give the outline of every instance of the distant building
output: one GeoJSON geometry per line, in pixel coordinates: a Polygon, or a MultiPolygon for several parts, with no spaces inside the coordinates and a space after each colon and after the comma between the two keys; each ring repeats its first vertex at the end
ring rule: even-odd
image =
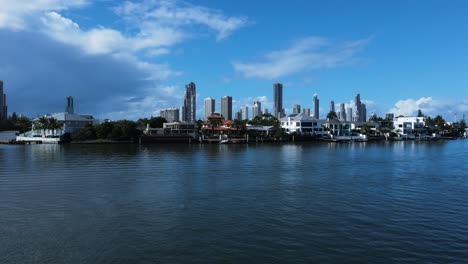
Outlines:
{"type": "MultiPolygon", "coordinates": [[[[31,138],[42,137],[58,137],[66,133],[72,134],[77,132],[88,124],[94,125],[100,122],[91,115],[75,114],[64,112],[62,113],[57,113],[44,115],[43,117],[48,118],[48,119],[53,118],[57,120],[58,128],[54,129],[49,129],[37,128],[36,124],[39,118],[33,120],[32,130],[28,132],[24,133],[17,137],[17,141],[27,141],[31,138]]],[[[73,107],[73,99],[70,95],[68,98],[67,96],[67,110],[74,110],[68,107],[69,106],[73,107]]]]}
{"type": "Polygon", "coordinates": [[[164,109],[160,111],[160,117],[162,117],[166,119],[168,123],[177,122],[180,120],[179,117],[180,113],[179,109],[175,108],[171,108],[167,109],[164,109]]]}
{"type": "Polygon", "coordinates": [[[4,81],[0,80],[0,120],[8,119],[7,118],[8,116],[6,99],[6,95],[4,92],[3,86],[3,82],[4,81]]]}
{"type": "Polygon", "coordinates": [[[392,113],[386,113],[385,120],[388,121],[393,121],[394,119],[394,114],[392,113]]]}
{"type": "Polygon", "coordinates": [[[297,114],[301,113],[301,106],[298,104],[294,104],[293,107],[293,114],[297,114]]]}
{"type": "Polygon", "coordinates": [[[346,113],[345,109],[345,105],[346,104],[342,103],[340,105],[339,120],[342,121],[347,121],[346,113]]]}
{"type": "Polygon", "coordinates": [[[367,120],[367,111],[366,104],[362,103],[361,106],[360,119],[362,120],[359,122],[366,122],[367,120]]]}
{"type": "Polygon", "coordinates": [[[318,95],[316,94],[314,94],[313,99],[314,112],[313,115],[314,118],[318,119],[320,118],[319,115],[319,102],[318,95]]]}
{"type": "Polygon", "coordinates": [[[248,106],[243,106],[245,107],[241,107],[241,116],[242,120],[248,120],[249,118],[248,110],[248,106]]]}
{"type": "Polygon", "coordinates": [[[242,113],[239,111],[235,113],[235,120],[242,120],[242,113]]]}
{"type": "Polygon", "coordinates": [[[209,120],[206,118],[211,115],[211,114],[215,112],[215,99],[214,99],[210,97],[205,99],[204,100],[204,119],[205,121],[209,120]]]}
{"type": "Polygon", "coordinates": [[[196,118],[196,85],[192,82],[188,83],[190,84],[185,85],[185,91],[183,103],[181,107],[181,119],[183,122],[187,122],[194,123],[197,121],[196,118]]]}
{"type": "Polygon", "coordinates": [[[226,120],[232,120],[232,97],[230,96],[225,96],[221,98],[221,114],[224,118],[226,120]]]}
{"type": "Polygon", "coordinates": [[[310,108],[303,108],[302,111],[302,113],[306,116],[310,116],[310,108]]]}
{"type": "Polygon", "coordinates": [[[346,113],[346,121],[351,122],[355,121],[354,120],[353,113],[353,109],[352,107],[348,107],[346,113]]]}
{"type": "Polygon", "coordinates": [[[67,99],[67,103],[65,111],[65,113],[70,114],[74,114],[74,104],[73,97],[71,96],[69,96],[65,99],[67,99]]]}
{"type": "Polygon", "coordinates": [[[354,115],[353,122],[366,122],[367,116],[367,112],[366,105],[362,103],[360,98],[360,94],[356,94],[355,98],[354,115]]]}
{"type": "Polygon", "coordinates": [[[274,96],[273,116],[277,117],[278,119],[281,118],[284,112],[283,109],[282,100],[283,102],[283,85],[280,83],[275,83],[274,85],[273,83],[274,92],[273,90],[274,96]]]}
{"type": "Polygon", "coordinates": [[[261,108],[261,102],[257,101],[255,101],[252,108],[252,119],[256,117],[256,116],[260,116],[262,115],[261,108]]]}
{"type": "Polygon", "coordinates": [[[266,108],[262,110],[262,114],[268,114],[268,112],[269,114],[268,109],[267,110],[266,108]]]}
{"type": "Polygon", "coordinates": [[[331,101],[330,103],[330,107],[329,112],[336,112],[335,109],[335,105],[334,101],[331,101]]]}

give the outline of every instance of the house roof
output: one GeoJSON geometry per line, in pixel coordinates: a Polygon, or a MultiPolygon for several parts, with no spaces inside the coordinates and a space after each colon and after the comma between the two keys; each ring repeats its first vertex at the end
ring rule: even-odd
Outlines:
{"type": "Polygon", "coordinates": [[[322,121],[314,117],[303,114],[305,113],[300,113],[298,114],[293,114],[286,117],[281,118],[280,120],[283,121],[313,121],[317,122],[318,121],[322,121]]]}
{"type": "MultiPolygon", "coordinates": [[[[46,115],[46,117],[52,117],[58,120],[59,121],[78,121],[85,122],[94,121],[95,119],[90,115],[83,115],[71,114],[63,112],[62,113],[58,113],[50,114],[46,115]]],[[[36,121],[40,118],[36,118],[35,121],[36,121]]]]}

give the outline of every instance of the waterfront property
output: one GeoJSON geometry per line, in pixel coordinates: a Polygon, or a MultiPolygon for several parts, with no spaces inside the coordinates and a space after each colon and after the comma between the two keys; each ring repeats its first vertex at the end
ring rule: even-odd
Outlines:
{"type": "Polygon", "coordinates": [[[394,119],[394,123],[395,131],[399,134],[419,134],[424,132],[425,130],[425,118],[423,117],[411,117],[399,116],[395,118],[394,119]]]}
{"type": "Polygon", "coordinates": [[[324,120],[319,120],[314,117],[308,116],[303,113],[298,114],[294,114],[284,117],[280,119],[283,130],[288,134],[294,134],[294,133],[303,135],[320,136],[324,136],[328,134],[322,125],[324,122],[324,120]]]}
{"type": "Polygon", "coordinates": [[[30,141],[48,143],[56,143],[60,142],[60,137],[67,133],[73,134],[77,132],[88,124],[93,125],[98,124],[98,120],[91,115],[87,115],[73,114],[65,112],[61,113],[49,114],[42,117],[42,120],[53,120],[57,123],[53,126],[47,127],[39,124],[40,118],[34,119],[31,131],[26,132],[16,137],[16,141],[30,141]]]}

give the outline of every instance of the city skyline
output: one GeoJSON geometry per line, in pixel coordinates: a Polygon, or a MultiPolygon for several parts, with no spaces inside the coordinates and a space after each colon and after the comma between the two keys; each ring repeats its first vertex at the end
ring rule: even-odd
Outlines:
{"type": "Polygon", "coordinates": [[[197,85],[196,119],[203,118],[203,99],[208,97],[217,98],[227,95],[232,96],[235,111],[255,101],[261,102],[263,108],[273,111],[274,99],[271,93],[271,85],[278,82],[283,84],[283,109],[290,114],[294,103],[313,110],[312,97],[317,93],[322,103],[319,111],[322,118],[329,109],[328,102],[345,103],[347,107],[353,104],[353,96],[358,93],[363,94],[368,116],[373,112],[382,117],[388,112],[406,115],[415,114],[419,108],[427,115],[441,114],[448,120],[468,112],[467,80],[464,76],[468,67],[468,57],[464,47],[468,46],[468,37],[461,33],[468,21],[464,11],[468,9],[468,3],[460,1],[447,2],[437,1],[394,1],[387,3],[364,1],[358,3],[337,1],[321,2],[293,0],[290,4],[275,2],[267,5],[240,0],[233,4],[228,2],[162,1],[130,1],[124,2],[83,0],[22,2],[6,0],[0,9],[0,55],[2,59],[0,77],[7,88],[9,113],[15,112],[28,116],[63,111],[62,98],[71,95],[79,102],[80,108],[103,119],[132,119],[158,115],[160,110],[180,106],[186,83],[193,80],[197,85]]]}

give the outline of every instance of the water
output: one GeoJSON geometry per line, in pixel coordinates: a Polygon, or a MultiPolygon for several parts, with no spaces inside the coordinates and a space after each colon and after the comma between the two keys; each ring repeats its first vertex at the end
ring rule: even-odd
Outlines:
{"type": "Polygon", "coordinates": [[[335,263],[394,263],[409,262],[455,263],[468,261],[468,175],[466,161],[468,154],[468,140],[433,143],[401,142],[385,144],[356,143],[352,144],[220,145],[140,146],[128,145],[99,145],[93,146],[63,145],[0,146],[0,263],[304,263],[320,262],[335,263]]]}

